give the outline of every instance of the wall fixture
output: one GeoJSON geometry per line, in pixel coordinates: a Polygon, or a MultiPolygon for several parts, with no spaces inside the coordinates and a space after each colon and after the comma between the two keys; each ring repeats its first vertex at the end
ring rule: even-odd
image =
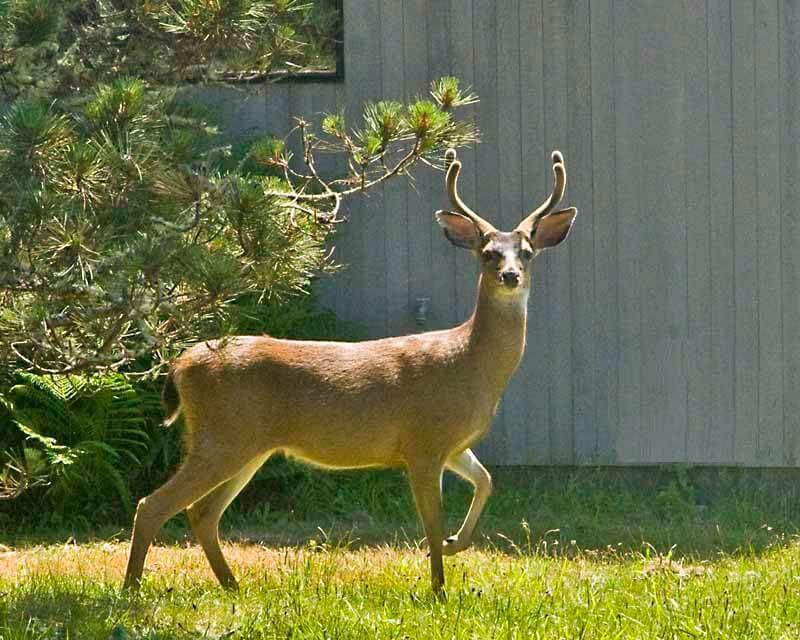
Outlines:
{"type": "Polygon", "coordinates": [[[430,298],[425,297],[416,299],[415,314],[415,319],[418,325],[423,325],[427,322],[430,309],[430,298]]]}

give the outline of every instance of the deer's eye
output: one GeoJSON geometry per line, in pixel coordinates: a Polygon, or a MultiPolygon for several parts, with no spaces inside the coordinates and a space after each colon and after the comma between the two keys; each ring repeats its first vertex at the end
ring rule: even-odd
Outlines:
{"type": "Polygon", "coordinates": [[[521,257],[526,261],[528,261],[533,257],[533,253],[530,249],[526,248],[522,248],[520,252],[521,257]]]}
{"type": "Polygon", "coordinates": [[[487,249],[482,252],[482,256],[484,260],[488,262],[490,261],[494,261],[498,260],[501,256],[500,252],[491,249],[487,249]]]}

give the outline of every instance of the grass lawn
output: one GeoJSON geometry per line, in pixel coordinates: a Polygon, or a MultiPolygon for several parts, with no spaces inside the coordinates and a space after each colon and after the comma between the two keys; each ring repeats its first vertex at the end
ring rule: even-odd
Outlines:
{"type": "MultiPolygon", "coordinates": [[[[721,638],[800,638],[800,515],[793,482],[773,483],[735,473],[643,471],[618,477],[607,471],[566,472],[505,470],[495,475],[498,487],[481,527],[482,539],[475,548],[446,560],[447,602],[435,602],[430,593],[428,564],[405,489],[396,475],[339,478],[353,508],[346,514],[323,509],[313,517],[265,509],[234,513],[225,519],[225,551],[242,587],[236,594],[218,588],[202,553],[177,519],[151,551],[140,595],[119,593],[127,550],[127,532],[108,529],[81,531],[15,530],[7,524],[0,538],[8,547],[0,553],[0,639],[15,638],[721,638]],[[368,515],[362,508],[371,502],[392,503],[397,508],[368,515]]],[[[448,522],[455,526],[470,496],[461,484],[447,483],[448,522]]]]}

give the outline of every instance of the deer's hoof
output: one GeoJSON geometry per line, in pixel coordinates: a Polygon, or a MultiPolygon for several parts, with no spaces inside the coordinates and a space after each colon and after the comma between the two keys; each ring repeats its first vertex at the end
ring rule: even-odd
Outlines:
{"type": "Polygon", "coordinates": [[[453,535],[444,540],[442,552],[444,556],[451,556],[465,549],[469,546],[469,543],[461,541],[457,535],[453,535]]]}

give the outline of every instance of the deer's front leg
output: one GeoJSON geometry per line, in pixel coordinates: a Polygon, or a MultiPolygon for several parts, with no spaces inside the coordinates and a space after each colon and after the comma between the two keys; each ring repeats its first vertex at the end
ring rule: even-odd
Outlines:
{"type": "Polygon", "coordinates": [[[441,483],[443,469],[439,461],[427,460],[420,460],[408,465],[409,478],[419,515],[423,525],[429,548],[431,567],[432,587],[436,596],[440,598],[444,597],[444,575],[442,553],[444,529],[443,525],[441,483]]]}
{"type": "Polygon", "coordinates": [[[444,555],[452,555],[469,547],[476,524],[485,506],[487,500],[492,491],[492,480],[490,475],[471,450],[468,449],[446,461],[446,467],[471,483],[476,490],[468,512],[462,525],[458,532],[444,541],[443,551],[444,555]]]}

